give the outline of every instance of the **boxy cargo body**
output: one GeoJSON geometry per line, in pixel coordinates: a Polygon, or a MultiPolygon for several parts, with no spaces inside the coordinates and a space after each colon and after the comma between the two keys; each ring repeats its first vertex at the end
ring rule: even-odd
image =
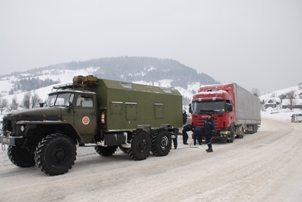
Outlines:
{"type": "Polygon", "coordinates": [[[261,110],[261,106],[259,98],[237,84],[233,83],[234,94],[235,98],[235,107],[234,107],[236,119],[235,124],[238,125],[242,124],[258,126],[261,124],[261,116],[260,112],[261,110]]]}
{"type": "Polygon", "coordinates": [[[182,114],[182,96],[176,89],[170,88],[166,88],[130,83],[102,79],[98,79],[98,85],[91,86],[90,90],[96,93],[98,107],[101,114],[105,115],[105,124],[101,127],[106,131],[116,131],[135,130],[140,125],[147,125],[153,128],[158,128],[162,125],[170,125],[178,128],[182,127],[182,117],[175,116],[175,114],[182,114]]]}
{"type": "Polygon", "coordinates": [[[49,93],[46,103],[40,108],[17,111],[7,114],[3,119],[3,132],[0,136],[0,143],[8,145],[8,155],[12,163],[20,167],[30,167],[36,165],[47,175],[57,175],[66,173],[72,166],[76,158],[76,146],[94,146],[97,153],[103,156],[112,156],[118,148],[129,155],[132,160],[142,160],[147,158],[151,152],[156,156],[166,156],[170,152],[172,144],[177,148],[177,136],[183,123],[182,97],[178,91],[172,88],[165,88],[97,78],[93,76],[75,76],[72,83],[54,87],[54,91],[49,93]]]}
{"type": "Polygon", "coordinates": [[[190,111],[192,114],[192,124],[199,127],[203,127],[204,122],[207,114],[212,114],[215,120],[216,127],[216,131],[212,138],[217,139],[226,140],[232,143],[235,137],[243,138],[245,133],[256,133],[261,122],[260,107],[260,100],[250,92],[235,83],[228,83],[230,84],[207,85],[201,86],[197,93],[193,97],[192,102],[190,105],[190,111]]]}

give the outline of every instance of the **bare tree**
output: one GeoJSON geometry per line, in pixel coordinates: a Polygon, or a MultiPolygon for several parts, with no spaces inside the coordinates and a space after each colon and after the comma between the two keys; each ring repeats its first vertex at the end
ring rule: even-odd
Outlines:
{"type": "Polygon", "coordinates": [[[37,106],[41,101],[42,103],[42,99],[40,99],[38,95],[35,93],[34,94],[31,98],[31,107],[33,108],[37,106]]]}
{"type": "Polygon", "coordinates": [[[298,83],[298,89],[301,90],[302,90],[302,82],[298,83]]]}
{"type": "Polygon", "coordinates": [[[30,91],[26,93],[25,92],[22,102],[22,106],[27,109],[31,108],[30,107],[30,103],[31,93],[30,91]]]}
{"type": "Polygon", "coordinates": [[[290,109],[291,110],[292,110],[296,103],[295,100],[295,91],[293,90],[287,93],[286,94],[287,98],[289,99],[289,103],[288,106],[290,109]]]}
{"type": "Polygon", "coordinates": [[[25,93],[22,101],[22,106],[27,109],[36,107],[36,105],[37,107],[40,101],[41,103],[41,100],[37,94],[35,92],[32,96],[32,94],[29,90],[29,92],[25,93]]]}
{"type": "Polygon", "coordinates": [[[258,89],[256,88],[252,88],[252,89],[251,93],[257,97],[259,97],[260,93],[258,89]]]}
{"type": "Polygon", "coordinates": [[[283,99],[286,99],[287,97],[287,95],[286,94],[282,94],[278,96],[282,104],[283,99]]]}
{"type": "Polygon", "coordinates": [[[19,105],[17,101],[16,95],[15,98],[12,99],[12,102],[9,108],[11,110],[9,111],[16,110],[17,110],[19,105]]]}
{"type": "Polygon", "coordinates": [[[0,106],[1,116],[2,114],[2,113],[7,106],[8,108],[8,100],[6,99],[4,99],[0,97],[0,106]]]}

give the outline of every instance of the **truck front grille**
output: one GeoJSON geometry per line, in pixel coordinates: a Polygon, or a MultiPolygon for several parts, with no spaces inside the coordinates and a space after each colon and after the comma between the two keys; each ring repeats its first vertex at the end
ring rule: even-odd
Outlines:
{"type": "Polygon", "coordinates": [[[6,137],[7,133],[11,133],[13,131],[13,127],[12,122],[11,120],[4,117],[3,119],[2,126],[3,135],[5,135],[6,137]]]}

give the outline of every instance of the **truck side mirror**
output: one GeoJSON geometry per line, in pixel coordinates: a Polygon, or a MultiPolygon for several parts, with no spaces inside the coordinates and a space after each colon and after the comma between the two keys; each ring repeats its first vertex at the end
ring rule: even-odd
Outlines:
{"type": "Polygon", "coordinates": [[[233,109],[232,105],[228,104],[226,106],[228,112],[233,111],[233,109]]]}
{"type": "Polygon", "coordinates": [[[73,105],[71,101],[69,101],[69,107],[73,107],[73,105]]]}
{"type": "Polygon", "coordinates": [[[189,113],[191,113],[192,114],[191,102],[189,105],[189,113]]]}
{"type": "Polygon", "coordinates": [[[44,103],[39,103],[39,105],[42,109],[45,103],[43,102],[44,103]]]}

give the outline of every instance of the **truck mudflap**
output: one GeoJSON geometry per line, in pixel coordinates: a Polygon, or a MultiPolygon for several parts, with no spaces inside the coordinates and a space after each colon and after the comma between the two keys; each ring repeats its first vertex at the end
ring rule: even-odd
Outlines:
{"type": "Polygon", "coordinates": [[[19,137],[9,136],[11,137],[0,136],[0,143],[14,146],[17,145],[21,144],[21,141],[22,143],[24,139],[23,137],[19,137]]]}

